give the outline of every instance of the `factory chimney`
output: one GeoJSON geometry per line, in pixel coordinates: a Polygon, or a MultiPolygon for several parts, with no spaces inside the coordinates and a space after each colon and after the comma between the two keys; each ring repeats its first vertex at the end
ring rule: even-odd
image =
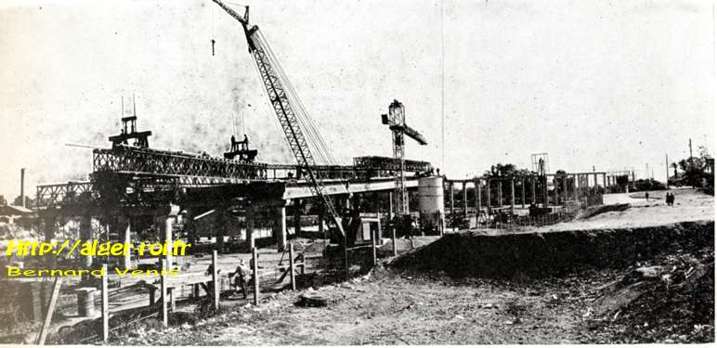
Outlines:
{"type": "Polygon", "coordinates": [[[24,189],[25,179],[25,168],[21,168],[20,185],[20,190],[21,204],[24,209],[26,206],[24,189]]]}

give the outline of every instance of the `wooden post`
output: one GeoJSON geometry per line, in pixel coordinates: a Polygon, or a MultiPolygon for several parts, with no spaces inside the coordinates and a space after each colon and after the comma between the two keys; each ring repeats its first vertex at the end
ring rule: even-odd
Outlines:
{"type": "Polygon", "coordinates": [[[255,246],[254,230],[255,224],[255,213],[253,208],[250,205],[246,210],[246,233],[245,235],[246,239],[249,243],[250,248],[254,248],[255,246]]]}
{"type": "Polygon", "coordinates": [[[56,277],[54,281],[53,291],[50,300],[44,322],[39,335],[37,342],[38,345],[44,345],[51,322],[52,318],[56,305],[59,295],[62,281],[62,277],[56,277]]]}
{"type": "Polygon", "coordinates": [[[252,247],[252,257],[253,263],[252,267],[254,283],[254,290],[253,303],[254,305],[258,305],[259,297],[259,282],[258,263],[257,250],[255,246],[253,249],[252,247]]]}
{"type": "Polygon", "coordinates": [[[389,220],[393,220],[394,215],[393,202],[393,193],[389,191],[388,193],[389,197],[389,220]]]}
{"type": "Polygon", "coordinates": [[[103,342],[107,342],[109,337],[109,300],[108,283],[107,264],[102,264],[101,290],[101,300],[102,334],[103,342]]]}
{"type": "Polygon", "coordinates": [[[176,304],[175,297],[176,293],[175,288],[168,288],[169,299],[170,303],[170,310],[171,312],[175,312],[176,310],[176,304]]]}
{"type": "Polygon", "coordinates": [[[378,212],[377,213],[377,220],[378,224],[377,231],[377,238],[382,238],[382,230],[381,219],[381,215],[380,211],[378,212]]]}
{"type": "Polygon", "coordinates": [[[295,271],[294,250],[293,243],[289,243],[289,262],[290,282],[292,290],[296,291],[295,271]]]}
{"type": "Polygon", "coordinates": [[[348,241],[346,237],[344,237],[343,242],[344,261],[345,275],[345,279],[348,280],[350,279],[350,269],[349,256],[348,245],[348,241]]]}
{"type": "Polygon", "coordinates": [[[162,259],[161,262],[160,280],[161,302],[161,317],[162,323],[164,327],[168,327],[168,306],[167,304],[168,300],[167,281],[164,270],[165,270],[168,263],[166,259],[162,259]]]}
{"type": "Polygon", "coordinates": [[[394,257],[398,255],[397,249],[396,238],[396,228],[395,226],[391,228],[392,234],[391,239],[392,237],[392,247],[393,255],[394,257]]]}
{"type": "Polygon", "coordinates": [[[378,215],[378,232],[377,230],[375,234],[372,230],[371,232],[372,256],[372,265],[375,266],[377,265],[377,261],[376,240],[376,234],[381,232],[380,231],[380,215],[378,215]]]}
{"type": "Polygon", "coordinates": [[[218,251],[213,249],[212,256],[212,271],[213,293],[213,302],[215,310],[219,309],[220,301],[219,302],[220,296],[220,287],[218,273],[218,251]]]}
{"type": "MultiPolygon", "coordinates": [[[[125,245],[131,245],[132,241],[131,240],[131,230],[132,222],[131,217],[127,216],[125,220],[126,220],[126,227],[124,233],[124,241],[125,245]]],[[[133,267],[132,266],[131,257],[132,253],[128,250],[123,256],[123,265],[125,269],[129,269],[133,267]]]]}
{"type": "Polygon", "coordinates": [[[294,210],[294,238],[299,238],[301,233],[301,200],[299,199],[295,199],[293,200],[294,210]]]}
{"type": "Polygon", "coordinates": [[[151,284],[148,288],[149,300],[149,306],[150,308],[154,305],[156,301],[155,296],[155,290],[151,284]]]}

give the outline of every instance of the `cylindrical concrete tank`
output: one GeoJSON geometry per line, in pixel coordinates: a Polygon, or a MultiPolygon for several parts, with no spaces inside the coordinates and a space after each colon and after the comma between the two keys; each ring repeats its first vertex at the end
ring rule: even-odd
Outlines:
{"type": "Polygon", "coordinates": [[[439,176],[432,176],[430,177],[424,177],[419,179],[418,193],[421,228],[424,231],[432,231],[440,233],[443,229],[444,223],[444,198],[443,177],[439,176]]]}

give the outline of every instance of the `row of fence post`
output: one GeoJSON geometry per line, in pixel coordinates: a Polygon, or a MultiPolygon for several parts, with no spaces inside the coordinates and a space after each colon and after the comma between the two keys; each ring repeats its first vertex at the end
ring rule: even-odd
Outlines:
{"type": "MultiPolygon", "coordinates": [[[[168,282],[168,276],[165,274],[168,267],[166,260],[161,260],[160,281],[160,297],[161,305],[159,310],[163,327],[168,327],[169,323],[169,297],[171,293],[168,282]]],[[[101,313],[102,329],[102,338],[103,342],[107,342],[109,337],[109,303],[108,286],[107,265],[104,263],[101,281],[101,295],[102,309],[101,313]]],[[[213,301],[213,309],[219,309],[220,305],[220,293],[218,259],[218,253],[215,249],[212,253],[211,294],[213,301]]],[[[257,248],[252,248],[252,260],[251,264],[253,280],[253,304],[258,305],[260,297],[260,280],[258,256],[257,248]]],[[[289,243],[289,267],[291,290],[297,290],[296,275],[297,267],[293,243],[289,243]]],[[[373,264],[376,265],[376,238],[372,235],[373,259],[373,264]]],[[[300,260],[301,273],[305,273],[305,257],[302,253],[300,260]]],[[[150,289],[150,306],[155,306],[154,291],[150,289]]],[[[392,237],[394,245],[394,254],[396,253],[395,238],[395,230],[392,237]]],[[[346,258],[347,271],[348,273],[348,258],[346,258]]]]}

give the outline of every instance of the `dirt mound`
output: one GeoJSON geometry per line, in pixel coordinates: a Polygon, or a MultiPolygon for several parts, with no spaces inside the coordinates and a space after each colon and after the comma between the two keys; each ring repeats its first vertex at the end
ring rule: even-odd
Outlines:
{"type": "Polygon", "coordinates": [[[652,260],[645,265],[631,269],[621,278],[601,288],[601,296],[593,303],[594,319],[588,322],[587,328],[595,332],[594,336],[605,338],[611,342],[642,343],[662,342],[666,343],[707,342],[714,342],[714,248],[709,247],[694,253],[681,253],[665,255],[652,260]]]}
{"type": "Polygon", "coordinates": [[[670,250],[696,251],[706,247],[714,247],[714,221],[698,221],[677,223],[663,226],[583,231],[568,231],[503,235],[478,235],[469,233],[449,234],[437,241],[396,259],[391,265],[395,267],[422,270],[443,271],[454,277],[473,276],[499,278],[511,278],[517,276],[542,277],[559,275],[586,268],[626,267],[670,250]]]}

